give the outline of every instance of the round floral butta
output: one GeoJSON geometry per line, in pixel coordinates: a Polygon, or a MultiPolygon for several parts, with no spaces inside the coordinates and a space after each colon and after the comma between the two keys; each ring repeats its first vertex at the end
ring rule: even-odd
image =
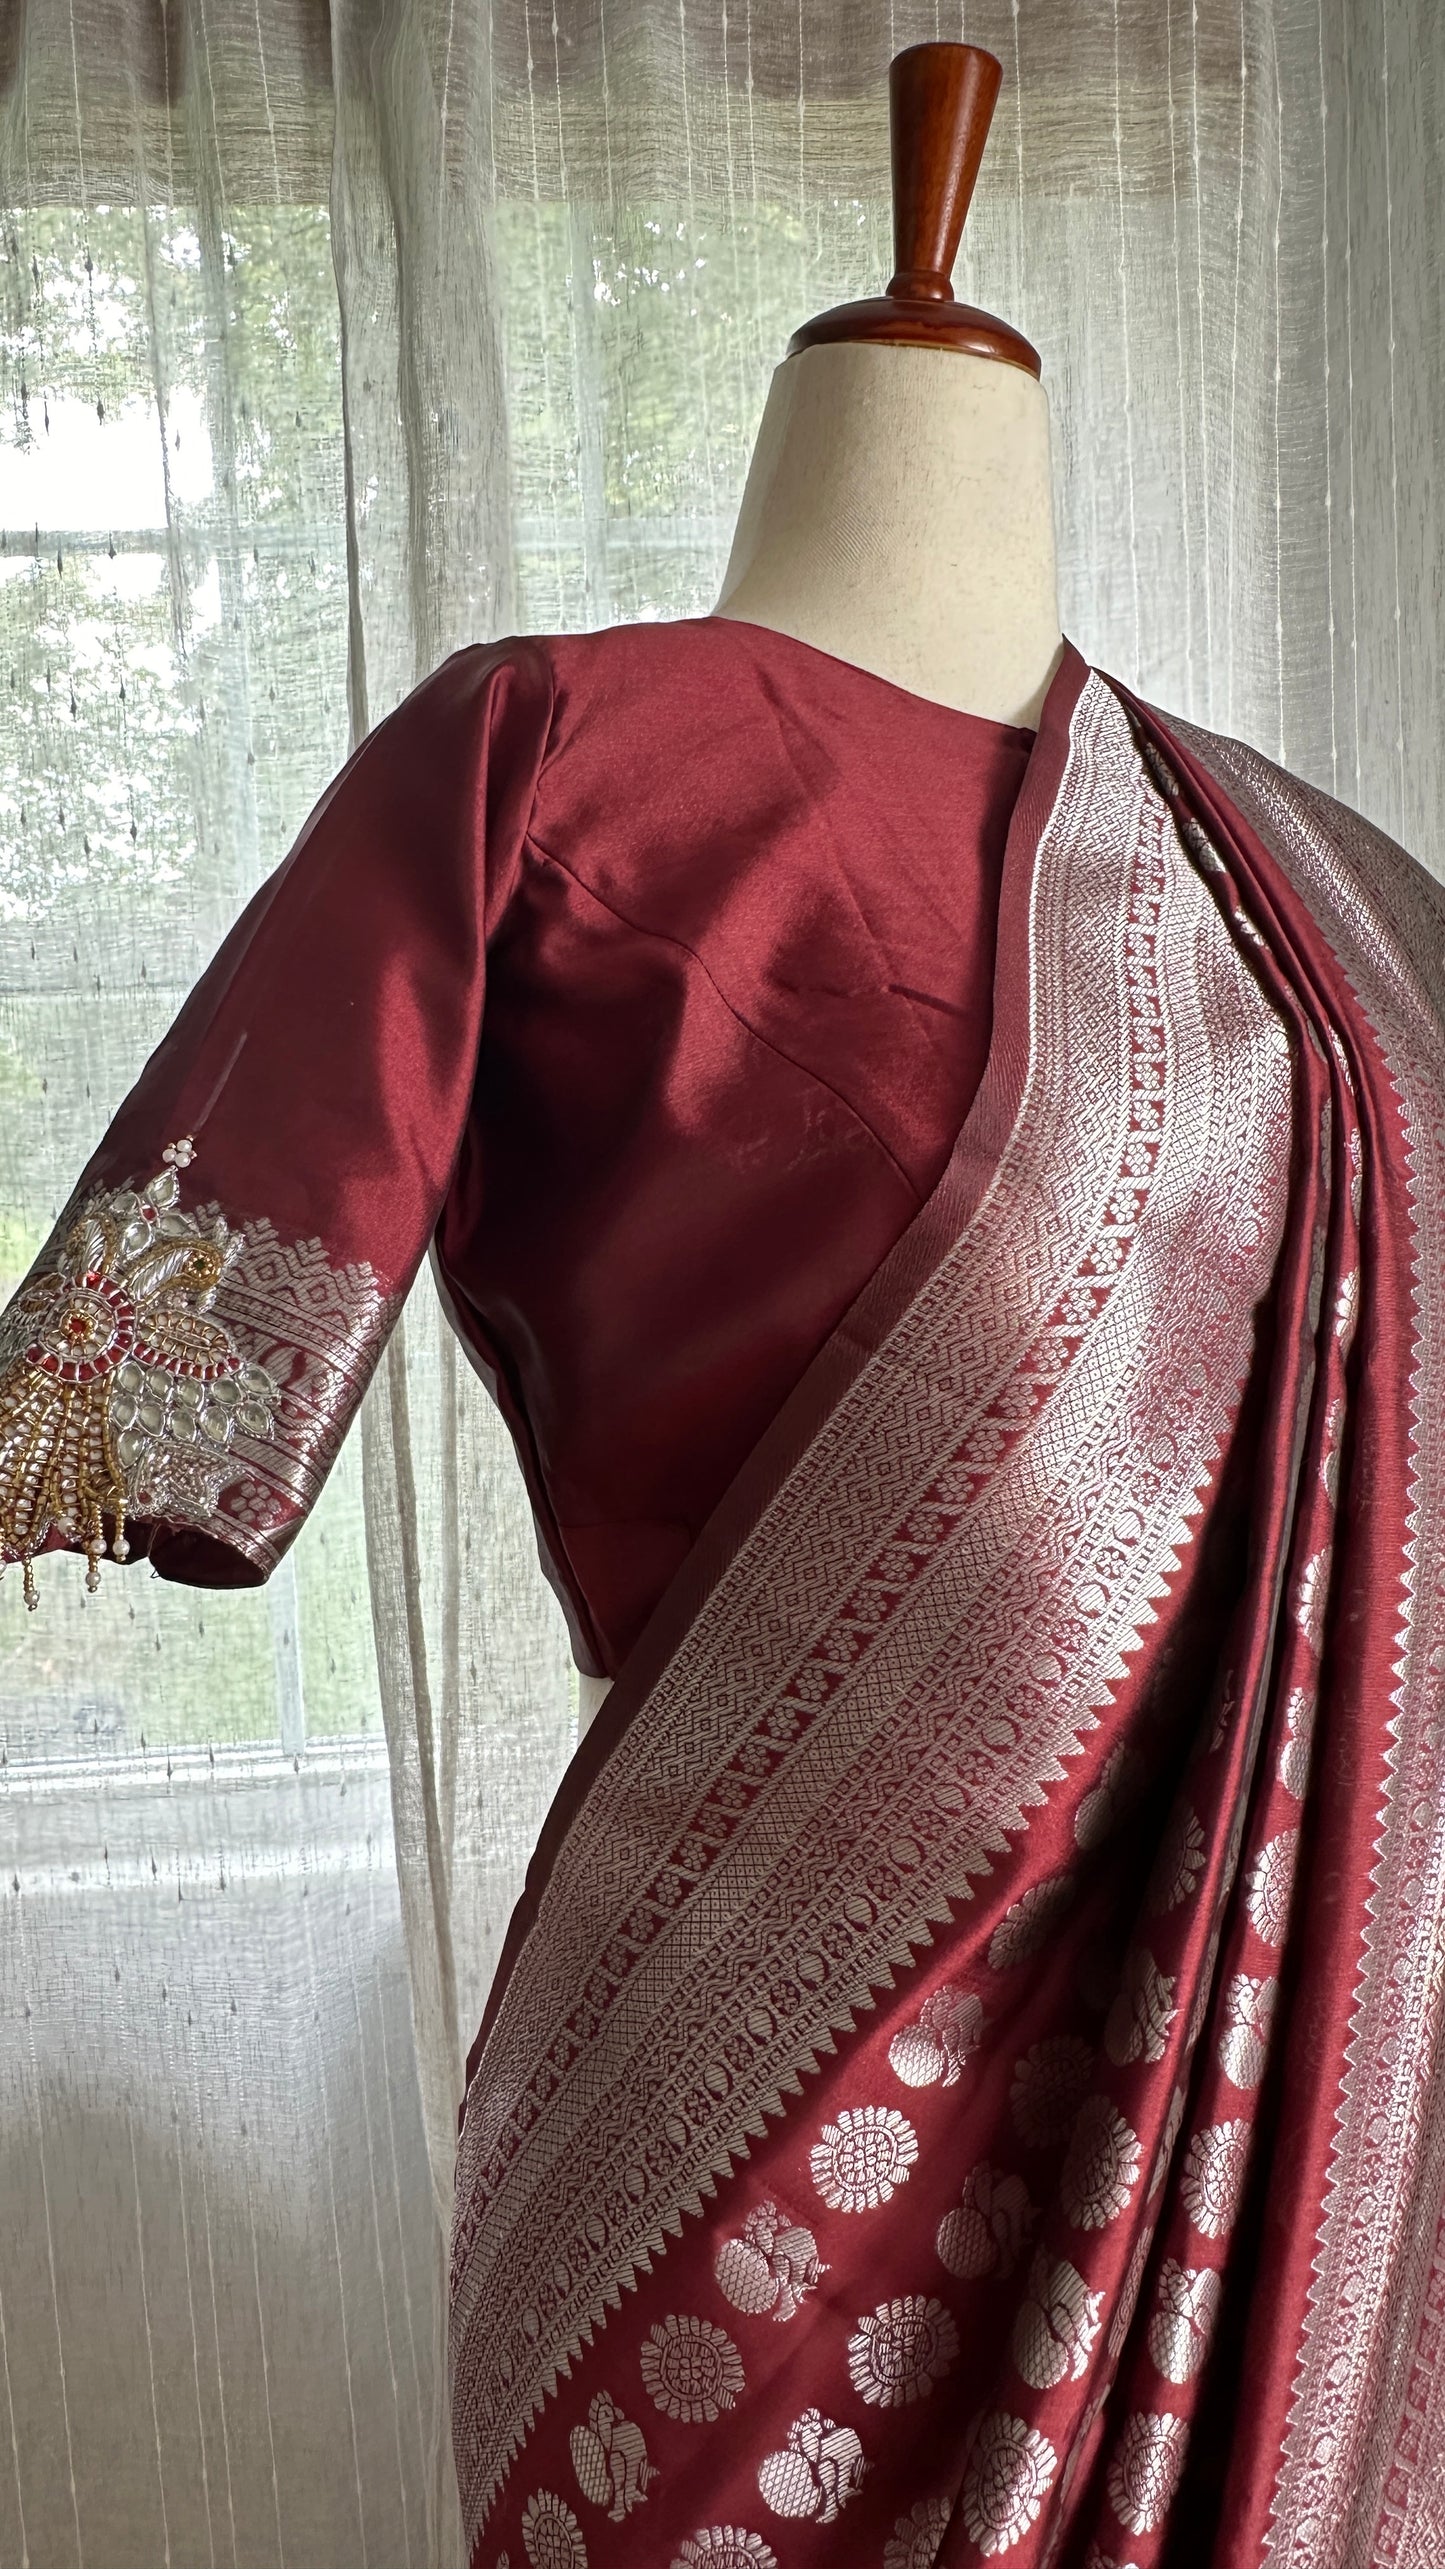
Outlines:
{"type": "Polygon", "coordinates": [[[1292,1885],[1299,1842],[1299,1831],[1291,1828],[1268,1841],[1258,1852],[1250,1872],[1246,1904],[1251,1922],[1263,1942],[1275,1949],[1282,1944],[1287,1926],[1292,1885]]]}
{"type": "Polygon", "coordinates": [[[1191,2139],[1185,2158],[1181,2180],[1181,2196],[1190,2221],[1203,2235],[1212,2239],[1222,2236],[1233,2221],[1244,2176],[1251,2126],[1243,2119],[1234,2119],[1201,2129],[1191,2139]]]}
{"type": "Polygon", "coordinates": [[[961,2504],[966,2527],[973,2542],[984,2556],[996,2556],[1016,2546],[1037,2520],[1059,2464],[1055,2448],[1043,2434],[1012,2415],[996,2411],[983,2418],[975,2434],[961,2490],[961,2504]]]}
{"type": "Polygon", "coordinates": [[[951,2315],[942,2303],[930,2297],[909,2294],[880,2304],[873,2313],[861,2319],[848,2343],[848,2368],[856,2391],[869,2404],[886,2407],[903,2406],[925,2396],[950,2369],[958,2356],[957,2330],[951,2315]]]}
{"type": "Polygon", "coordinates": [[[1069,1874],[1059,1874],[1028,1888],[1007,1910],[992,1934],[986,1959],[993,1970],[1003,1973],[1034,1957],[1052,1943],[1062,1920],[1074,1903],[1077,1885],[1069,1874]]]}
{"type": "Polygon", "coordinates": [[[521,2526],[523,2544],[531,2569],[587,2569],[587,2549],[578,2521],[564,2501],[552,2491],[542,2489],[529,2500],[523,2512],[521,2526]]]}
{"type": "Polygon", "coordinates": [[[1010,2109],[1017,2133],[1027,2146],[1045,2148],[1059,2143],[1069,2131],[1093,2073],[1094,2055],[1090,2044],[1079,2036],[1065,2035],[1044,2038],[1030,2047],[1016,2063],[1010,2090],[1010,2109]]]}
{"type": "Polygon", "coordinates": [[[1137,2135],[1108,2099],[1096,2094],[1085,2101],[1076,2118],[1059,2183],[1065,2210],[1073,2225],[1086,2229],[1103,2229],[1125,2209],[1139,2172],[1142,2148],[1137,2135]]]}
{"type": "Polygon", "coordinates": [[[898,2519],[883,2554],[883,2569],[934,2569],[938,2550],[949,2521],[950,2509],[947,2499],[933,2498],[917,2502],[907,2515],[898,2519]]]}
{"type": "Polygon", "coordinates": [[[896,2189],[905,2182],[919,2152],[914,2126],[895,2108],[870,2105],[841,2111],[836,2121],[825,2125],[809,2156],[812,2181],[828,2208],[853,2213],[876,2208],[889,2201],[896,2189]]]}
{"type": "Polygon", "coordinates": [[[722,2410],[732,2408],[745,2387],[744,2368],[737,2347],[722,2329],[699,2316],[673,2314],[651,2327],[639,2357],[643,2384],[659,2410],[676,2422],[711,2423],[722,2410]]]}
{"type": "Polygon", "coordinates": [[[776,2555],[760,2535],[740,2527],[728,2525],[704,2528],[683,2542],[670,2565],[670,2569],[777,2569],[776,2555]]]}
{"type": "Polygon", "coordinates": [[[1189,2432],[1185,2420],[1173,2414],[1134,2413],[1123,2426],[1107,2476],[1108,2496],[1117,2518],[1131,2534],[1146,2534],[1156,2529],[1166,2516],[1182,2473],[1189,2432]]]}

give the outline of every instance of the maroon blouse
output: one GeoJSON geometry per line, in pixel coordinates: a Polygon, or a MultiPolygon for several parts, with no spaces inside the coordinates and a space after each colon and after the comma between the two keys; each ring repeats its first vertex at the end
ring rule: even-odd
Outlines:
{"type": "MultiPolygon", "coordinates": [[[[196,1187],[402,1289],[432,1232],[435,1270],[458,1330],[509,1422],[580,1666],[615,1673],[697,1533],[789,1391],[936,1182],[981,1074],[989,1037],[996,910],[1005,836],[1034,735],[939,707],[794,640],[743,623],[707,619],[464,649],[368,736],[222,948],[108,1134],[90,1175],[123,1183],[152,1166],[160,1133],[197,1136],[196,1187]]],[[[258,1574],[203,1534],[159,1525],[144,1539],[161,1574],[209,1584],[258,1574]]]]}
{"type": "MultiPolygon", "coordinates": [[[[981,1074],[990,1031],[995,916],[1005,833],[1033,734],[943,709],[787,637],[724,619],[517,645],[550,697],[545,747],[523,836],[489,854],[488,983],[475,1102],[436,1248],[449,1303],[511,1426],[580,1661],[612,1673],[721,1494],[813,1355],[936,1182],[981,1074]]],[[[483,655],[466,655],[452,678],[465,682],[483,655]]]]}

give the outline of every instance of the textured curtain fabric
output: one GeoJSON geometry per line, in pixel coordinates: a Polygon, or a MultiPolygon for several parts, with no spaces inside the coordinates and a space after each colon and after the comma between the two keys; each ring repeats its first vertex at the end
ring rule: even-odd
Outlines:
{"type": "MultiPolygon", "coordinates": [[[[1053,0],[686,10],[675,0],[477,7],[385,0],[35,0],[0,17],[0,948],[0,1292],[24,1272],[104,1124],[220,935],[357,736],[460,641],[699,610],[714,597],[768,374],[796,320],[887,275],[885,63],[914,38],[963,35],[999,53],[1005,79],[959,289],[1021,324],[1041,350],[1053,408],[1064,626],[1086,655],[1184,716],[1242,735],[1445,867],[1440,763],[1445,47],[1428,0],[1197,0],[1072,10],[1053,0]]],[[[420,1294],[294,1562],[260,1596],[196,1596],[113,1572],[87,1602],[75,1562],[46,1565],[38,1618],[0,1590],[6,1932],[0,1942],[0,2557],[101,2569],[451,2562],[457,2531],[440,2395],[440,2265],[460,2071],[522,1863],[573,1733],[566,1657],[503,1437],[420,1294]]]]}

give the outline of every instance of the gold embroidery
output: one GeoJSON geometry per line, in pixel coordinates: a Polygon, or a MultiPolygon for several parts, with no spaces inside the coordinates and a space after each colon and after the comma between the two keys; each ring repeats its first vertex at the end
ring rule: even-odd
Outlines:
{"type": "Polygon", "coordinates": [[[95,1590],[110,1518],[112,1557],[127,1559],[126,1520],[135,1516],[203,1522],[236,1472],[230,1448],[237,1431],[252,1440],[269,1439],[280,1388],[263,1367],[246,1360],[214,1308],[217,1292],[245,1244],[217,1212],[202,1217],[180,1211],[178,1173],[195,1155],[188,1137],[164,1150],[165,1168],[138,1192],[127,1187],[90,1199],[63,1232],[57,1260],[28,1280],[0,1321],[0,1564],[22,1563],[27,1607],[37,1605],[33,1562],[53,1533],[85,1550],[88,1589],[95,1590]]]}

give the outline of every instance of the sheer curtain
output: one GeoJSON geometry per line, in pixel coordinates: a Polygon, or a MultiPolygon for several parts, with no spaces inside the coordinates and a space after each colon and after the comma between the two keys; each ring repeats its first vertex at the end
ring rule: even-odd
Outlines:
{"type": "MultiPolygon", "coordinates": [[[[795,320],[887,273],[885,62],[916,37],[965,35],[1001,55],[1005,81],[959,283],[1040,345],[1053,406],[1064,623],[1087,654],[1172,708],[1255,741],[1441,865],[1442,41],[1429,0],[972,1],[952,6],[514,0],[33,0],[0,19],[0,1291],[22,1273],[108,1115],[227,923],[361,730],[464,639],[705,609],[716,587],[767,376],[795,320]]],[[[295,1565],[260,1596],[195,1596],[114,1572],[87,1602],[74,1562],[46,1565],[38,1617],[0,1588],[4,1723],[0,2058],[0,2557],[43,2569],[450,2563],[457,2556],[441,2389],[442,2251],[460,2063],[529,1845],[574,1733],[566,1654],[503,1439],[421,1288],[295,1565]]]]}

